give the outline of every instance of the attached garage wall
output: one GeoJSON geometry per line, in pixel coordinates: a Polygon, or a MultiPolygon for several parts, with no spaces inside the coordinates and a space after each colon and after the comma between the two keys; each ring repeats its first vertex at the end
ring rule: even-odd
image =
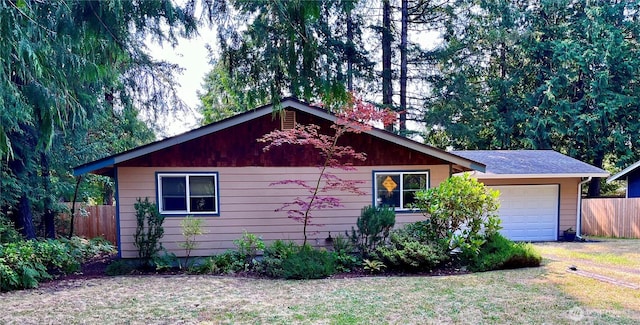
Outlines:
{"type": "Polygon", "coordinates": [[[546,178],[548,179],[481,179],[479,180],[488,186],[507,185],[541,185],[545,184],[554,185],[559,185],[560,200],[559,211],[559,217],[558,238],[561,238],[562,232],[570,227],[576,229],[577,198],[577,187],[580,180],[577,178],[564,178],[552,179],[546,178]]]}
{"type": "MultiPolygon", "coordinates": [[[[268,242],[278,239],[299,241],[303,239],[302,224],[288,218],[286,212],[275,212],[283,203],[292,201],[296,196],[305,194],[300,187],[293,185],[284,185],[270,186],[270,183],[287,179],[298,179],[313,180],[318,174],[318,169],[314,167],[229,167],[207,168],[169,168],[121,167],[117,168],[119,207],[120,246],[122,258],[137,258],[137,251],[133,244],[133,237],[136,227],[134,204],[139,197],[147,197],[152,201],[156,201],[156,172],[219,172],[220,216],[203,216],[205,235],[198,237],[199,247],[192,255],[207,256],[234,248],[233,240],[240,238],[245,230],[260,236],[268,242]]],[[[372,204],[372,170],[429,170],[430,186],[435,187],[449,176],[449,165],[424,166],[410,165],[408,166],[391,166],[357,167],[357,171],[349,171],[345,178],[364,181],[359,187],[367,195],[357,195],[338,193],[341,197],[344,207],[316,212],[312,223],[323,226],[311,226],[308,231],[309,241],[312,245],[323,246],[329,233],[334,237],[351,229],[364,206],[372,204]]],[[[180,223],[183,218],[179,216],[166,216],[164,224],[165,234],[162,241],[165,248],[179,256],[184,255],[184,250],[178,248],[178,243],[185,241],[181,234],[180,223]]],[[[397,213],[396,218],[396,226],[425,219],[420,213],[397,213]]]]}

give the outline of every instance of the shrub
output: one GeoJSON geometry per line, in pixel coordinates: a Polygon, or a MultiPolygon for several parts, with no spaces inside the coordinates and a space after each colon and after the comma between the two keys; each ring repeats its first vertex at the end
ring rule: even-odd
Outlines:
{"type": "Polygon", "coordinates": [[[446,247],[436,242],[422,241],[417,237],[403,229],[391,232],[389,244],[385,246],[379,246],[376,250],[375,255],[390,269],[407,272],[419,272],[430,271],[448,259],[446,251],[446,247]]]}
{"type": "Polygon", "coordinates": [[[208,257],[204,259],[199,262],[201,263],[196,264],[189,268],[189,272],[191,273],[198,274],[216,274],[221,273],[220,269],[218,267],[215,262],[215,259],[212,257],[208,257]]]}
{"type": "Polygon", "coordinates": [[[71,254],[76,260],[83,261],[102,254],[110,254],[115,253],[116,249],[109,241],[101,237],[90,239],[75,236],[69,239],[65,238],[59,238],[58,241],[68,246],[71,254]]]}
{"type": "Polygon", "coordinates": [[[371,274],[378,273],[382,272],[386,266],[383,262],[378,260],[373,259],[375,260],[364,259],[363,262],[363,269],[371,274]]]}
{"type": "Polygon", "coordinates": [[[133,265],[129,262],[125,260],[120,259],[116,260],[115,260],[108,265],[105,270],[105,273],[110,276],[114,276],[131,274],[131,272],[135,269],[133,265]]]}
{"type": "Polygon", "coordinates": [[[272,244],[265,248],[263,258],[261,262],[261,271],[267,275],[273,277],[283,277],[284,273],[282,265],[284,260],[288,259],[292,255],[300,251],[300,246],[293,242],[289,241],[276,240],[272,244]]]}
{"type": "Polygon", "coordinates": [[[369,205],[365,207],[361,210],[361,214],[356,223],[357,229],[352,228],[351,239],[360,251],[363,256],[367,256],[375,250],[377,246],[384,243],[388,237],[390,231],[395,224],[395,212],[393,208],[386,206],[377,207],[369,205]]]}
{"type": "Polygon", "coordinates": [[[51,271],[72,272],[79,269],[80,263],[71,255],[69,247],[58,241],[54,240],[40,241],[31,240],[29,241],[19,241],[0,245],[0,290],[5,291],[24,288],[31,288],[36,287],[43,280],[52,278],[51,271]]]}
{"type": "Polygon", "coordinates": [[[500,220],[496,214],[499,205],[499,191],[489,189],[466,173],[462,176],[451,177],[437,187],[417,192],[415,207],[419,208],[429,220],[429,231],[436,240],[449,242],[452,248],[458,248],[466,254],[477,255],[486,238],[497,232],[500,228],[500,220]]]}
{"type": "Polygon", "coordinates": [[[334,258],[336,265],[336,271],[341,272],[349,272],[355,267],[361,264],[361,257],[354,254],[354,248],[350,240],[345,237],[338,235],[333,240],[333,252],[334,258]]]}
{"type": "MultiPolygon", "coordinates": [[[[180,262],[177,256],[173,252],[169,252],[164,248],[162,248],[162,254],[156,253],[152,258],[152,263],[156,271],[164,271],[169,270],[180,267],[180,262]]],[[[143,264],[143,268],[148,265],[143,264]]]]}
{"type": "Polygon", "coordinates": [[[1,215],[0,216],[0,244],[5,243],[9,243],[21,241],[23,239],[19,232],[15,228],[12,222],[7,218],[1,215]]]}
{"type": "Polygon", "coordinates": [[[137,249],[138,247],[138,255],[145,267],[151,267],[153,258],[162,250],[162,246],[160,240],[163,236],[164,232],[162,225],[164,221],[164,217],[159,212],[155,204],[150,202],[147,197],[143,202],[139,197],[135,205],[137,225],[136,232],[134,236],[134,244],[137,249]]]}
{"type": "Polygon", "coordinates": [[[243,235],[240,239],[234,240],[234,244],[236,245],[237,249],[237,253],[244,258],[246,263],[253,263],[259,251],[263,251],[265,249],[265,245],[262,239],[254,234],[245,231],[243,235]]]}
{"type": "Polygon", "coordinates": [[[184,264],[185,269],[190,267],[189,260],[192,250],[196,248],[198,244],[196,240],[195,241],[196,236],[202,235],[204,233],[202,227],[203,220],[201,219],[194,218],[191,216],[186,216],[180,223],[182,234],[185,240],[184,242],[178,244],[178,246],[184,249],[186,254],[184,264]]]}
{"type": "Polygon", "coordinates": [[[231,274],[235,273],[249,270],[249,265],[245,263],[245,256],[238,254],[238,252],[229,250],[219,255],[215,255],[211,257],[212,261],[215,266],[211,266],[211,269],[215,270],[219,273],[226,274],[231,274]]]}
{"type": "Polygon", "coordinates": [[[541,261],[541,256],[530,243],[515,243],[498,233],[488,236],[486,243],[481,248],[478,254],[472,257],[468,262],[470,271],[486,271],[500,269],[506,269],[526,267],[532,267],[539,266],[541,261]]]}
{"type": "Polygon", "coordinates": [[[282,276],[286,279],[314,279],[325,278],[335,273],[335,263],[333,255],[325,250],[317,250],[308,245],[303,245],[299,250],[282,261],[282,276]]]}

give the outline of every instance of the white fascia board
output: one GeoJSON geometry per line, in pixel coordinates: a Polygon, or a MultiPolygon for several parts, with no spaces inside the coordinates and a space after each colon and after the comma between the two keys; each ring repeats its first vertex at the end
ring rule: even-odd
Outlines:
{"type": "MultiPolygon", "coordinates": [[[[546,174],[496,174],[492,173],[470,172],[470,176],[475,178],[482,179],[511,179],[534,178],[578,178],[595,177],[599,177],[604,178],[610,175],[607,173],[575,173],[553,174],[552,173],[546,174]]],[[[454,175],[457,176],[464,174],[462,173],[458,173],[454,175]]]]}
{"type": "Polygon", "coordinates": [[[639,161],[635,163],[616,174],[612,176],[607,179],[607,183],[617,180],[630,172],[634,170],[640,166],[640,161],[639,161]]]}

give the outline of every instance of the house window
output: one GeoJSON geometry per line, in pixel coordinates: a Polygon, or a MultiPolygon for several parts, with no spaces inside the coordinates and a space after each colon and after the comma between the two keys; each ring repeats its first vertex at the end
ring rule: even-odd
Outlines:
{"type": "Polygon", "coordinates": [[[406,210],[411,209],[411,205],[415,202],[415,193],[420,190],[428,189],[429,185],[429,176],[427,171],[397,172],[374,172],[375,185],[374,188],[375,200],[374,204],[377,206],[384,205],[395,207],[396,210],[406,210]]]}
{"type": "Polygon", "coordinates": [[[160,173],[157,175],[158,201],[158,207],[161,214],[218,214],[218,186],[217,173],[203,173],[193,174],[171,173],[160,173]]]}

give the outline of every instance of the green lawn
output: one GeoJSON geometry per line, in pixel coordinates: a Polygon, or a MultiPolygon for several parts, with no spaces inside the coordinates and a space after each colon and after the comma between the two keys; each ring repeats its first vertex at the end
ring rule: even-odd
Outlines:
{"type": "MultiPolygon", "coordinates": [[[[289,281],[208,276],[133,276],[67,281],[44,285],[38,289],[0,294],[0,323],[34,324],[51,323],[96,323],[107,324],[188,323],[287,324],[291,323],[352,324],[430,324],[455,323],[492,324],[496,323],[573,324],[579,320],[581,324],[600,323],[637,324],[640,320],[640,290],[621,288],[595,280],[578,276],[566,271],[567,262],[558,258],[582,244],[538,244],[542,252],[560,260],[545,258],[545,267],[491,272],[454,276],[424,277],[382,277],[330,279],[309,281],[289,281]],[[606,302],[610,292],[623,298],[606,302]]],[[[611,265],[618,265],[617,259],[612,259],[611,265]]],[[[639,247],[640,241],[634,241],[639,247]]]]}

